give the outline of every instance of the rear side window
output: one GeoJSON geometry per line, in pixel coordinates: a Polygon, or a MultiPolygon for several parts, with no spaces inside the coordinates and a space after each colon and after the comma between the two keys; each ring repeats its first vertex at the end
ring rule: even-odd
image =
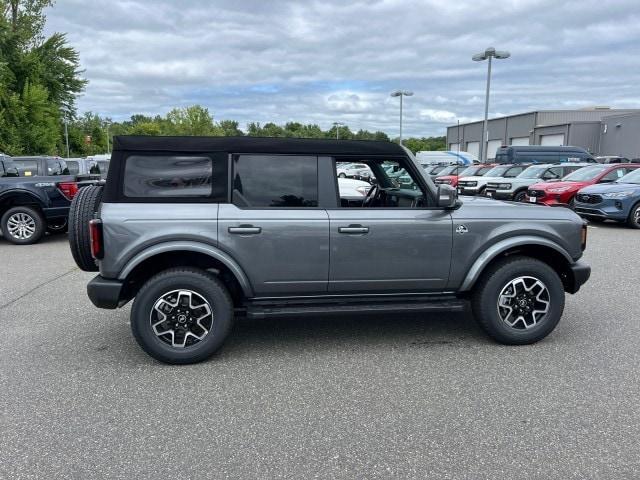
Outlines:
{"type": "Polygon", "coordinates": [[[276,208],[318,207],[318,177],[317,156],[254,155],[238,155],[234,158],[233,197],[233,204],[242,207],[263,208],[267,207],[276,208]]]}
{"type": "Polygon", "coordinates": [[[125,197],[134,198],[154,198],[158,199],[187,198],[206,198],[212,196],[213,161],[209,156],[167,155],[131,155],[126,160],[124,172],[123,192],[125,197]]]}
{"type": "Polygon", "coordinates": [[[75,175],[79,174],[79,170],[80,170],[78,161],[68,160],[67,159],[66,164],[70,175],[75,175]]]}
{"type": "Polygon", "coordinates": [[[35,160],[25,160],[19,159],[21,160],[15,160],[14,162],[20,173],[20,176],[34,176],[38,175],[38,161],[34,159],[35,160]]]}
{"type": "Polygon", "coordinates": [[[46,165],[47,163],[47,175],[57,176],[58,175],[68,175],[69,171],[67,167],[66,162],[58,160],[47,160],[46,165]]]}

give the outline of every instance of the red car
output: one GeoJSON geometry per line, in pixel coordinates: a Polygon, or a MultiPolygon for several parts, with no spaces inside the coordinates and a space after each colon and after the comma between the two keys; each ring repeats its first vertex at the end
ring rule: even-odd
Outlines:
{"type": "Polygon", "coordinates": [[[539,183],[529,186],[527,194],[524,200],[533,203],[538,203],[550,206],[556,206],[560,205],[573,207],[575,196],[579,190],[587,186],[600,183],[607,183],[615,181],[635,169],[640,167],[640,165],[628,164],[601,164],[599,165],[588,166],[575,171],[565,177],[561,181],[539,183]]]}
{"type": "Polygon", "coordinates": [[[464,169],[460,169],[457,175],[444,175],[436,177],[434,181],[437,184],[447,184],[453,187],[457,187],[459,177],[472,176],[482,176],[495,166],[495,164],[483,164],[481,165],[473,165],[468,167],[464,169]]]}

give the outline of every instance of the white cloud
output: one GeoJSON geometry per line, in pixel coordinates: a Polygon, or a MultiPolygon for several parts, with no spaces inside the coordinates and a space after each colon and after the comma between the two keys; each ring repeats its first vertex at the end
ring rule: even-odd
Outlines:
{"type": "Polygon", "coordinates": [[[398,100],[389,98],[389,92],[399,87],[414,90],[415,96],[405,99],[405,131],[410,135],[443,135],[445,125],[483,117],[486,64],[471,62],[471,55],[490,45],[513,52],[509,61],[495,61],[490,112],[513,112],[587,105],[638,106],[637,86],[640,82],[640,56],[636,54],[640,36],[640,11],[635,0],[618,0],[614,3],[597,0],[516,0],[504,1],[386,0],[366,1],[310,0],[306,1],[210,0],[60,0],[49,12],[48,31],[67,31],[69,40],[78,49],[89,85],[79,104],[80,111],[90,110],[122,120],[134,113],[163,113],[175,106],[201,103],[218,117],[238,120],[243,125],[250,121],[288,121],[315,122],[327,127],[334,121],[343,121],[353,128],[379,129],[397,135],[398,100]]]}

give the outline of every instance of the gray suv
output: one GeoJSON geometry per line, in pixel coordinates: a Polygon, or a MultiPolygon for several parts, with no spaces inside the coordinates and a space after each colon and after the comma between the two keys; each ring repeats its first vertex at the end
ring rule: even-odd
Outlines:
{"type": "Polygon", "coordinates": [[[135,298],[131,311],[131,327],[138,344],[150,355],[166,363],[191,363],[206,359],[222,346],[236,316],[261,317],[406,312],[463,311],[469,303],[480,326],[494,339],[505,344],[530,344],[543,338],[555,328],[564,310],[565,292],[574,293],[588,280],[591,268],[579,261],[586,246],[586,225],[570,210],[473,198],[458,199],[455,190],[446,184],[436,187],[408,150],[391,142],[258,138],[159,137],[115,136],[114,149],[106,185],[83,188],[74,199],[70,216],[70,243],[74,258],[82,270],[100,272],[88,285],[88,295],[97,308],[118,308],[135,298]],[[340,198],[335,164],[352,161],[368,165],[375,178],[363,198],[340,198]],[[389,171],[399,172],[412,180],[401,184],[387,176],[389,171]]]}

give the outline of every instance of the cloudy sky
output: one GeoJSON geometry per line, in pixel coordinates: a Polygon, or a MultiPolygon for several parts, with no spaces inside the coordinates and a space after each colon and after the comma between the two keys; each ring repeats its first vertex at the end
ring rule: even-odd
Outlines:
{"type": "Polygon", "coordinates": [[[486,63],[471,62],[471,55],[489,46],[511,51],[512,58],[494,63],[490,115],[501,115],[538,109],[579,108],[597,105],[640,109],[640,4],[638,0],[468,0],[292,1],[264,0],[58,0],[54,8],[48,10],[48,32],[67,31],[70,43],[79,50],[89,85],[79,101],[79,111],[90,110],[121,121],[134,113],[163,114],[173,107],[200,104],[208,107],[216,119],[235,119],[244,127],[248,121],[285,123],[292,120],[329,127],[334,120],[347,123],[352,129],[382,130],[397,136],[398,98],[389,98],[389,92],[397,88],[410,89],[416,94],[405,102],[405,132],[411,135],[443,135],[445,126],[483,117],[486,63]]]}

